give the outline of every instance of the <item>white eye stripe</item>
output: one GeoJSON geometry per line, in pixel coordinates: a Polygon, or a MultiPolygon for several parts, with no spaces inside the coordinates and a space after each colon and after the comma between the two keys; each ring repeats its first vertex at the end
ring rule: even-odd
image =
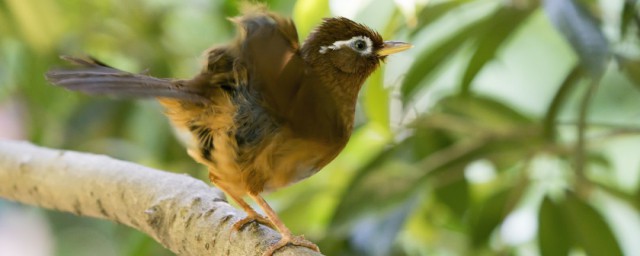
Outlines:
{"type": "Polygon", "coordinates": [[[373,45],[371,40],[369,37],[365,36],[355,36],[348,40],[343,40],[334,42],[332,45],[326,46],[321,46],[319,51],[321,54],[325,54],[328,50],[337,50],[344,46],[348,46],[353,48],[354,43],[359,40],[364,41],[367,47],[363,50],[353,49],[357,51],[362,55],[367,55],[372,53],[372,49],[373,45]]]}

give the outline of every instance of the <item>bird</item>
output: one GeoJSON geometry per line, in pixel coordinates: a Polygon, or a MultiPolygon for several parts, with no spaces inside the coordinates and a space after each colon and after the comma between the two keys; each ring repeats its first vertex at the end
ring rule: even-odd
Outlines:
{"type": "Polygon", "coordinates": [[[200,72],[190,79],[157,78],[145,73],[133,73],[116,69],[91,57],[78,57],[62,56],[64,60],[75,64],[75,68],[53,68],[44,75],[51,84],[79,92],[138,98],[156,98],[163,107],[168,118],[180,137],[184,138],[188,155],[208,168],[210,182],[230,196],[248,215],[234,224],[233,229],[239,230],[249,223],[255,222],[276,229],[281,239],[266,249],[263,255],[271,255],[287,245],[297,245],[320,251],[317,246],[303,237],[293,235],[261,195],[287,186],[315,174],[335,158],[345,147],[353,130],[355,110],[359,91],[365,81],[384,61],[387,56],[410,49],[412,44],[396,41],[384,41],[379,33],[368,27],[343,17],[325,18],[300,45],[295,24],[291,19],[270,11],[265,5],[254,4],[242,8],[240,15],[229,19],[237,28],[237,37],[225,45],[212,47],[204,53],[205,62],[200,72]],[[266,217],[260,214],[244,200],[250,197],[263,211],[266,217]]]}

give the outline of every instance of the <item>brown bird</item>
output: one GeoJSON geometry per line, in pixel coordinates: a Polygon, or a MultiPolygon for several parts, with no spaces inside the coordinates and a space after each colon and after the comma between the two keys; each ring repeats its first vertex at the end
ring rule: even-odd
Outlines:
{"type": "Polygon", "coordinates": [[[335,158],[345,146],[352,132],[357,95],[366,79],[388,55],[410,49],[410,44],[383,40],[378,33],[367,27],[345,18],[327,18],[309,36],[300,47],[294,22],[269,11],[263,6],[252,6],[244,9],[242,16],[230,19],[238,26],[238,35],[232,43],[206,51],[207,61],[200,73],[190,80],[183,80],[159,78],[117,70],[91,58],[62,57],[80,66],[74,69],[61,69],[49,71],[45,77],[55,85],[92,94],[98,93],[134,97],[156,97],[166,110],[166,114],[180,133],[187,135],[188,154],[198,162],[208,167],[210,180],[241,206],[248,216],[233,225],[237,230],[252,221],[267,225],[278,230],[282,238],[266,251],[264,255],[270,255],[287,244],[299,245],[318,250],[317,246],[301,237],[293,235],[259,193],[277,189],[313,175],[335,158]],[[263,209],[268,218],[261,216],[242,199],[248,195],[263,209]]]}

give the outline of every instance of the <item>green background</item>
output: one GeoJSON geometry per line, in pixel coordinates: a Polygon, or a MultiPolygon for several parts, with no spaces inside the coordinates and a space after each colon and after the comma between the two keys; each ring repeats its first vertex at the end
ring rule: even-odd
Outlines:
{"type": "MultiPolygon", "coordinates": [[[[339,1],[317,0],[293,1],[275,0],[266,2],[272,10],[293,18],[303,39],[322,17],[343,15],[371,26],[388,39],[412,42],[414,49],[388,58],[382,68],[368,79],[359,99],[355,130],[347,149],[318,175],[266,197],[294,233],[303,234],[330,255],[640,255],[637,242],[640,232],[640,8],[636,0],[469,0],[393,1],[381,0],[339,1]]],[[[6,0],[0,1],[0,138],[27,140],[43,146],[98,153],[164,170],[188,174],[206,180],[206,169],[192,161],[174,137],[160,106],[153,100],[134,101],[84,95],[48,85],[42,75],[50,68],[65,65],[57,55],[91,55],[115,67],[132,72],[148,70],[153,76],[187,78],[198,72],[204,49],[231,41],[236,30],[226,18],[239,14],[236,1],[174,0],[6,0]]],[[[39,255],[173,255],[143,233],[112,223],[0,201],[0,246],[10,244],[44,252],[39,255]],[[30,234],[29,241],[19,239],[23,233],[30,234]]]]}

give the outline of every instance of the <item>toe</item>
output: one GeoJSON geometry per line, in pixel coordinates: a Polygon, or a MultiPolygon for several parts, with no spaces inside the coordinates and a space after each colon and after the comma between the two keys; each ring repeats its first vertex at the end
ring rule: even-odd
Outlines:
{"type": "Polygon", "coordinates": [[[307,240],[302,236],[285,236],[282,238],[276,243],[270,246],[263,254],[263,256],[272,256],[275,252],[284,247],[288,245],[292,245],[306,247],[317,252],[320,252],[318,246],[311,242],[307,240]]]}
{"type": "Polygon", "coordinates": [[[306,247],[313,250],[317,252],[321,252],[320,251],[317,245],[307,240],[302,236],[294,236],[289,243],[293,245],[306,247]]]}
{"type": "Polygon", "coordinates": [[[262,224],[271,228],[274,229],[274,227],[272,223],[266,218],[262,216],[258,215],[256,216],[248,216],[240,220],[233,225],[233,229],[237,231],[241,230],[246,226],[251,223],[255,223],[262,224]]]}

